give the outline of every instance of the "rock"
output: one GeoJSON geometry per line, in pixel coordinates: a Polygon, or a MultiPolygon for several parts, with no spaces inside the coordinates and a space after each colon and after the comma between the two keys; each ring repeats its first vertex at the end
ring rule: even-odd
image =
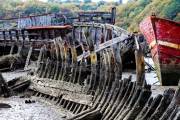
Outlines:
{"type": "Polygon", "coordinates": [[[8,104],[4,103],[0,103],[0,108],[10,108],[12,107],[8,104]]]}
{"type": "Polygon", "coordinates": [[[63,116],[60,118],[67,118],[67,116],[63,116]]]}
{"type": "Polygon", "coordinates": [[[35,100],[25,100],[25,102],[26,104],[35,103],[35,100]]]}

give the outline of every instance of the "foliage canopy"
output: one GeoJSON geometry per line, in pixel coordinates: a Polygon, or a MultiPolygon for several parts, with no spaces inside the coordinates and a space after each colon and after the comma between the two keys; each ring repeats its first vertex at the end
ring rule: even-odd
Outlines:
{"type": "Polygon", "coordinates": [[[66,2],[62,2],[61,0],[47,0],[50,2],[41,2],[38,0],[26,0],[26,2],[22,2],[22,0],[0,0],[0,18],[4,18],[17,17],[21,15],[24,16],[35,14],[47,13],[51,12],[55,13],[60,12],[68,12],[72,13],[76,11],[86,11],[90,10],[107,11],[111,9],[111,7],[116,6],[117,10],[116,20],[116,24],[121,27],[130,31],[138,31],[138,26],[141,21],[147,16],[152,15],[150,14],[155,13],[157,16],[177,21],[180,21],[180,0],[135,0],[126,4],[111,3],[107,3],[101,0],[100,2],[96,3],[91,2],[91,0],[85,0],[85,2],[81,2],[80,0],[66,0],[66,2]]]}

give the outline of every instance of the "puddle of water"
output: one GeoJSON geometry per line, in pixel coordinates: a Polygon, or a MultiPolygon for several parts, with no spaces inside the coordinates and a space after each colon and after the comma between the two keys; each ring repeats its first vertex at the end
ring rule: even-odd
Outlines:
{"type": "MultiPolygon", "coordinates": [[[[159,82],[155,71],[150,71],[152,72],[147,72],[145,73],[145,77],[147,84],[154,85],[160,85],[160,82],[159,82]]],[[[128,78],[131,74],[132,78],[132,81],[136,81],[136,75],[135,70],[133,71],[127,71],[122,73],[122,79],[124,78],[128,78]]]]}
{"type": "MultiPolygon", "coordinates": [[[[152,72],[147,72],[145,73],[145,77],[147,84],[154,85],[160,85],[160,83],[157,77],[157,75],[155,71],[150,71],[152,72]]],[[[126,78],[130,76],[131,74],[132,77],[132,81],[135,81],[136,79],[136,71],[134,70],[130,70],[132,71],[127,71],[122,73],[122,78],[126,78]]],[[[145,58],[145,61],[149,63],[152,67],[154,67],[154,63],[152,59],[153,58],[145,58]]],[[[146,69],[149,67],[145,66],[145,70],[146,69]]]]}

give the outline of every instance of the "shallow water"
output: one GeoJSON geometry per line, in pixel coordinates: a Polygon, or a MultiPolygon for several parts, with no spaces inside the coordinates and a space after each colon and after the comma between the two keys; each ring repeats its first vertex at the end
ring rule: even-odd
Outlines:
{"type": "MultiPolygon", "coordinates": [[[[146,71],[145,73],[145,77],[147,84],[154,85],[160,85],[160,83],[157,77],[156,71],[149,71],[151,72],[146,71]]],[[[136,79],[136,71],[134,70],[128,70],[130,71],[126,71],[122,73],[122,78],[126,78],[130,76],[131,74],[132,78],[132,81],[135,81],[136,79]]],[[[154,66],[154,64],[151,58],[145,58],[145,61],[149,63],[153,68],[154,66]]],[[[145,69],[149,68],[147,67],[149,66],[145,66],[145,69]]]]}
{"type": "MultiPolygon", "coordinates": [[[[154,85],[160,85],[160,82],[159,82],[156,74],[155,71],[150,71],[152,72],[147,72],[145,73],[145,77],[147,84],[154,85]]],[[[126,78],[130,76],[131,74],[132,78],[132,81],[135,81],[136,79],[136,74],[135,70],[133,71],[127,71],[122,73],[122,78],[126,78]]]]}
{"type": "MultiPolygon", "coordinates": [[[[148,84],[155,85],[160,85],[160,83],[157,76],[156,71],[152,71],[150,72],[146,72],[145,75],[146,80],[148,84]]],[[[153,68],[155,68],[154,63],[152,59],[153,58],[145,58],[145,61],[150,64],[153,68]]],[[[145,66],[145,70],[146,69],[149,67],[145,66]]]]}

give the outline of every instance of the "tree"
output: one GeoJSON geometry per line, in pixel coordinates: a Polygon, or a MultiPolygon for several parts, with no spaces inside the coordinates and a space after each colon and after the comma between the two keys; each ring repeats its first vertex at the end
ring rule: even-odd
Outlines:
{"type": "Polygon", "coordinates": [[[98,2],[98,6],[105,5],[107,3],[105,1],[101,0],[98,2]]]}
{"type": "Polygon", "coordinates": [[[93,1],[89,0],[84,0],[84,3],[91,3],[93,1]]]}
{"type": "Polygon", "coordinates": [[[180,0],[172,0],[172,1],[168,6],[163,9],[163,11],[166,17],[167,15],[167,18],[172,19],[174,19],[180,11],[180,0]]]}
{"type": "Polygon", "coordinates": [[[60,7],[56,4],[52,4],[54,5],[51,5],[50,10],[51,13],[58,13],[60,11],[60,7]]]}
{"type": "Polygon", "coordinates": [[[82,1],[78,0],[72,0],[72,2],[76,3],[80,3],[82,1]]]}

